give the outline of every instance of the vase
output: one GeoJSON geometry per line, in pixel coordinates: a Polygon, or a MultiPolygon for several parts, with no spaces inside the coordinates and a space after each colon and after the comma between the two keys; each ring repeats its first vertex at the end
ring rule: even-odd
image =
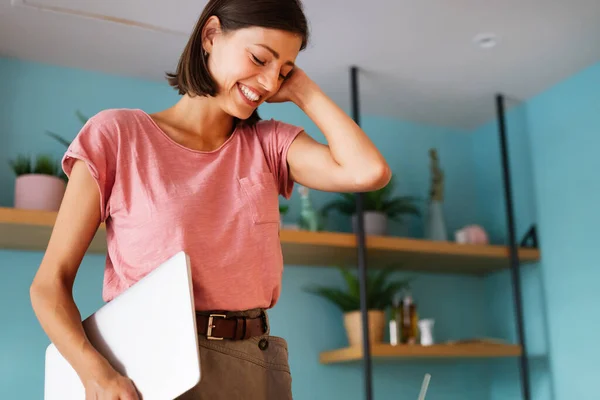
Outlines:
{"type": "Polygon", "coordinates": [[[427,220],[425,228],[425,237],[430,240],[437,241],[448,241],[447,234],[443,212],[442,203],[439,201],[432,200],[429,205],[427,220]]]}
{"type": "Polygon", "coordinates": [[[420,333],[420,344],[424,346],[434,345],[433,333],[434,321],[433,319],[423,319],[418,322],[419,329],[420,333]]]}
{"type": "Polygon", "coordinates": [[[20,209],[24,209],[50,211],[58,211],[66,189],[66,183],[58,177],[49,175],[39,174],[25,174],[17,177],[15,181],[14,207],[20,209]]]}
{"type": "MultiPolygon", "coordinates": [[[[388,219],[386,214],[384,213],[373,211],[365,211],[363,213],[365,234],[368,235],[380,236],[384,236],[388,234],[388,219]]],[[[358,218],[355,213],[352,217],[352,223],[353,231],[355,234],[358,230],[358,218]]]]}
{"type": "MultiPolygon", "coordinates": [[[[363,342],[362,317],[361,310],[355,311],[344,313],[344,324],[348,340],[350,347],[361,346],[363,342]]],[[[369,330],[369,343],[379,343],[383,342],[385,323],[385,315],[383,310],[368,310],[369,330]]]]}

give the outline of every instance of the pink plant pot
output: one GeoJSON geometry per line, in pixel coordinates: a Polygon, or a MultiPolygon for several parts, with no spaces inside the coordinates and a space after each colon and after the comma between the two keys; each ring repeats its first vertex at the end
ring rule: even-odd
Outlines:
{"type": "Polygon", "coordinates": [[[14,207],[20,209],[27,209],[51,211],[58,211],[66,189],[66,183],[60,178],[53,176],[41,174],[27,174],[16,177],[15,186],[14,207]]]}

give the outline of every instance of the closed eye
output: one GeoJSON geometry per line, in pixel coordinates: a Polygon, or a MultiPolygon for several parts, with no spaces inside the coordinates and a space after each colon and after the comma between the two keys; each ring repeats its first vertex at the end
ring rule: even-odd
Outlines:
{"type": "MultiPolygon", "coordinates": [[[[255,63],[262,66],[266,65],[266,62],[261,60],[253,54],[252,53],[252,58],[255,63]]],[[[281,80],[285,80],[287,77],[286,75],[280,74],[279,73],[279,77],[281,80]]]]}
{"type": "Polygon", "coordinates": [[[263,66],[267,63],[266,62],[261,60],[254,55],[252,54],[253,61],[258,64],[262,66],[263,66]]]}

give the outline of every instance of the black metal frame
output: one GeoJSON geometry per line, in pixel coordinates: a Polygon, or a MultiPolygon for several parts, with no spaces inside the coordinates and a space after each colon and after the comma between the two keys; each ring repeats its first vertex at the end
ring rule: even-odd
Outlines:
{"type": "MultiPolygon", "coordinates": [[[[371,355],[369,343],[369,338],[367,300],[367,290],[366,286],[367,278],[366,271],[367,267],[364,225],[363,206],[363,193],[356,193],[357,235],[358,276],[360,285],[360,305],[362,321],[363,343],[363,352],[365,395],[365,399],[370,400],[373,398],[372,381],[372,370],[371,355]]],[[[351,92],[352,114],[354,120],[360,127],[360,120],[358,80],[358,68],[354,66],[351,69],[351,92]]]]}
{"type": "Polygon", "coordinates": [[[510,264],[511,278],[513,289],[513,298],[517,320],[517,332],[519,344],[521,345],[522,351],[520,358],[520,372],[523,400],[530,400],[531,396],[530,390],[529,371],[526,346],[525,340],[523,306],[520,275],[520,261],[518,255],[518,246],[516,236],[516,226],[513,205],[511,176],[510,171],[510,163],[508,153],[508,145],[506,123],[506,107],[505,96],[501,94],[496,94],[496,105],[501,155],[504,193],[506,209],[506,214],[510,255],[510,264]]]}
{"type": "MultiPolygon", "coordinates": [[[[525,340],[523,308],[520,275],[520,261],[518,255],[518,246],[516,236],[516,228],[512,195],[512,185],[510,173],[510,164],[508,154],[508,143],[506,131],[505,98],[502,94],[496,94],[496,107],[501,153],[503,184],[506,208],[506,214],[510,255],[510,267],[513,290],[513,298],[517,319],[517,328],[518,340],[522,350],[520,358],[520,371],[523,399],[530,400],[530,386],[527,353],[525,340]]],[[[362,317],[364,378],[365,398],[369,400],[373,400],[371,348],[370,349],[366,283],[367,279],[367,266],[364,225],[363,204],[363,193],[356,193],[357,233],[357,240],[358,274],[360,285],[360,308],[362,317]]],[[[360,126],[359,94],[358,81],[358,70],[357,66],[352,66],[350,71],[351,85],[351,103],[353,120],[360,126]]]]}

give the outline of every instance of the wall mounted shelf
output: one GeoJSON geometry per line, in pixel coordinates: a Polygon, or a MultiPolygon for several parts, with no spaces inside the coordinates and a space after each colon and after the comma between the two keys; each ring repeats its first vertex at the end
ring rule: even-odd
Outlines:
{"type": "MultiPolygon", "coordinates": [[[[486,245],[465,245],[449,242],[436,242],[411,238],[370,236],[366,238],[367,258],[371,268],[390,266],[402,270],[443,273],[457,273],[482,274],[509,268],[509,250],[506,246],[486,245]]],[[[291,230],[282,230],[280,234],[285,263],[289,265],[323,266],[354,265],[356,259],[357,247],[356,235],[350,233],[297,231],[291,230]]],[[[54,212],[0,208],[0,248],[22,250],[42,251],[46,248],[56,216],[54,212]]],[[[98,231],[89,249],[90,253],[106,253],[106,238],[104,224],[98,231]]],[[[519,256],[522,264],[539,261],[539,252],[535,249],[520,249],[519,256]]]]}
{"type": "MultiPolygon", "coordinates": [[[[30,251],[44,251],[47,246],[57,214],[56,212],[29,210],[10,208],[0,208],[0,248],[7,249],[30,251]]],[[[107,246],[104,225],[102,225],[95,236],[89,248],[89,253],[105,253],[107,246]]]]}
{"type": "MultiPolygon", "coordinates": [[[[413,345],[401,345],[393,346],[386,343],[371,345],[371,355],[373,359],[412,359],[435,358],[483,358],[516,357],[520,356],[522,351],[521,346],[510,344],[480,343],[448,344],[437,344],[429,346],[413,345]]],[[[320,353],[320,363],[325,364],[347,363],[361,360],[363,356],[362,351],[362,346],[344,348],[320,353]]]]}

